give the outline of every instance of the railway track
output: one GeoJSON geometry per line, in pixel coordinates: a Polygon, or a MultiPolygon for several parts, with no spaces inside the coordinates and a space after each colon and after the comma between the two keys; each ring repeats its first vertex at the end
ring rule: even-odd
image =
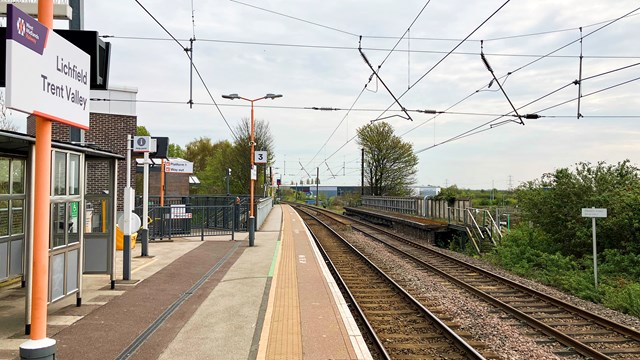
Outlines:
{"type": "Polygon", "coordinates": [[[399,236],[380,227],[313,207],[314,212],[322,214],[323,219],[332,219],[325,221],[346,225],[375,239],[407,258],[426,271],[435,273],[498,308],[534,329],[529,335],[539,343],[547,343],[558,342],[566,348],[555,352],[560,356],[579,354],[590,359],[640,359],[640,333],[632,329],[604,318],[485,270],[451,257],[432,248],[410,240],[403,236],[399,236]]]}
{"type": "Polygon", "coordinates": [[[315,216],[300,209],[299,213],[307,224],[329,266],[338,274],[338,281],[343,283],[359,312],[363,313],[365,321],[371,328],[379,348],[380,357],[390,359],[484,359],[484,357],[385,274],[344,239],[315,216]]]}

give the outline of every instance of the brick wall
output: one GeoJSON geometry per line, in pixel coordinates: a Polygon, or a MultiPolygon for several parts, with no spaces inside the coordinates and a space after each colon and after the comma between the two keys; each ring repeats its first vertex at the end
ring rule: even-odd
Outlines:
{"type": "MultiPolygon", "coordinates": [[[[165,197],[184,197],[189,196],[189,174],[167,173],[165,175],[165,197]]],[[[160,172],[149,172],[149,196],[159,196],[160,192],[160,172]]]]}
{"type": "MultiPolygon", "coordinates": [[[[133,116],[98,113],[90,113],[90,117],[89,130],[85,132],[85,142],[88,144],[94,144],[99,149],[115,153],[126,157],[126,138],[127,134],[136,135],[137,117],[133,116]]],[[[107,188],[108,184],[107,165],[96,161],[89,164],[87,174],[87,193],[98,193],[107,188]]],[[[57,141],[66,142],[70,142],[70,126],[54,122],[52,125],[52,140],[57,141]]],[[[119,160],[118,165],[118,210],[122,210],[122,196],[124,187],[126,184],[126,160],[119,160]]],[[[35,135],[35,119],[30,117],[27,121],[27,133],[31,135],[35,135]]],[[[135,161],[132,160],[131,169],[131,186],[135,188],[135,161]]]]}

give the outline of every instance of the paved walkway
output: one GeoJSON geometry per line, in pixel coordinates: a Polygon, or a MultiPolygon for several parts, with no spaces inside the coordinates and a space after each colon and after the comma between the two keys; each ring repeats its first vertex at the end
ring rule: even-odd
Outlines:
{"type": "MultiPolygon", "coordinates": [[[[344,301],[312,242],[300,218],[289,206],[274,207],[261,229],[256,234],[255,247],[248,247],[247,233],[236,234],[236,242],[226,236],[207,239],[177,239],[173,242],[150,244],[149,252],[153,257],[133,257],[132,278],[140,280],[137,284],[118,283],[115,290],[110,290],[108,276],[84,275],[83,306],[75,307],[75,296],[50,305],[48,335],[57,341],[57,359],[278,359],[366,359],[370,356],[344,301]]],[[[0,290],[0,359],[16,359],[20,345],[28,338],[24,334],[24,290],[18,285],[0,290]]],[[[119,252],[118,269],[122,268],[119,252]]]]}

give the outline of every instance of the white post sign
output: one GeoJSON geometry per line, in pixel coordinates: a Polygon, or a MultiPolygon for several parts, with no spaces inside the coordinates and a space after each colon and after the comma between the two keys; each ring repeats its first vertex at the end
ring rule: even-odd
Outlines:
{"type": "Polygon", "coordinates": [[[89,129],[90,67],[90,56],[13,5],[7,4],[6,71],[6,107],[84,129],[89,129]]]}
{"type": "Polygon", "coordinates": [[[142,152],[147,153],[151,151],[151,146],[152,140],[150,136],[134,136],[133,139],[133,152],[142,152]]]}
{"type": "Polygon", "coordinates": [[[607,218],[607,208],[582,208],[582,217],[588,217],[592,218],[592,223],[593,245],[593,252],[594,274],[594,281],[596,290],[598,286],[597,265],[597,257],[596,234],[596,218],[607,218]]]}
{"type": "Polygon", "coordinates": [[[254,158],[254,163],[259,164],[266,164],[267,162],[267,151],[255,151],[254,158]]]}

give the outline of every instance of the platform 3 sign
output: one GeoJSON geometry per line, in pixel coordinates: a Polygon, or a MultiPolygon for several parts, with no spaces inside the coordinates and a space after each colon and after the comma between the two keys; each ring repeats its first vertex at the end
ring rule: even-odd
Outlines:
{"type": "Polygon", "coordinates": [[[90,65],[90,56],[13,5],[8,3],[7,7],[6,72],[6,107],[84,129],[89,129],[90,65]]]}

